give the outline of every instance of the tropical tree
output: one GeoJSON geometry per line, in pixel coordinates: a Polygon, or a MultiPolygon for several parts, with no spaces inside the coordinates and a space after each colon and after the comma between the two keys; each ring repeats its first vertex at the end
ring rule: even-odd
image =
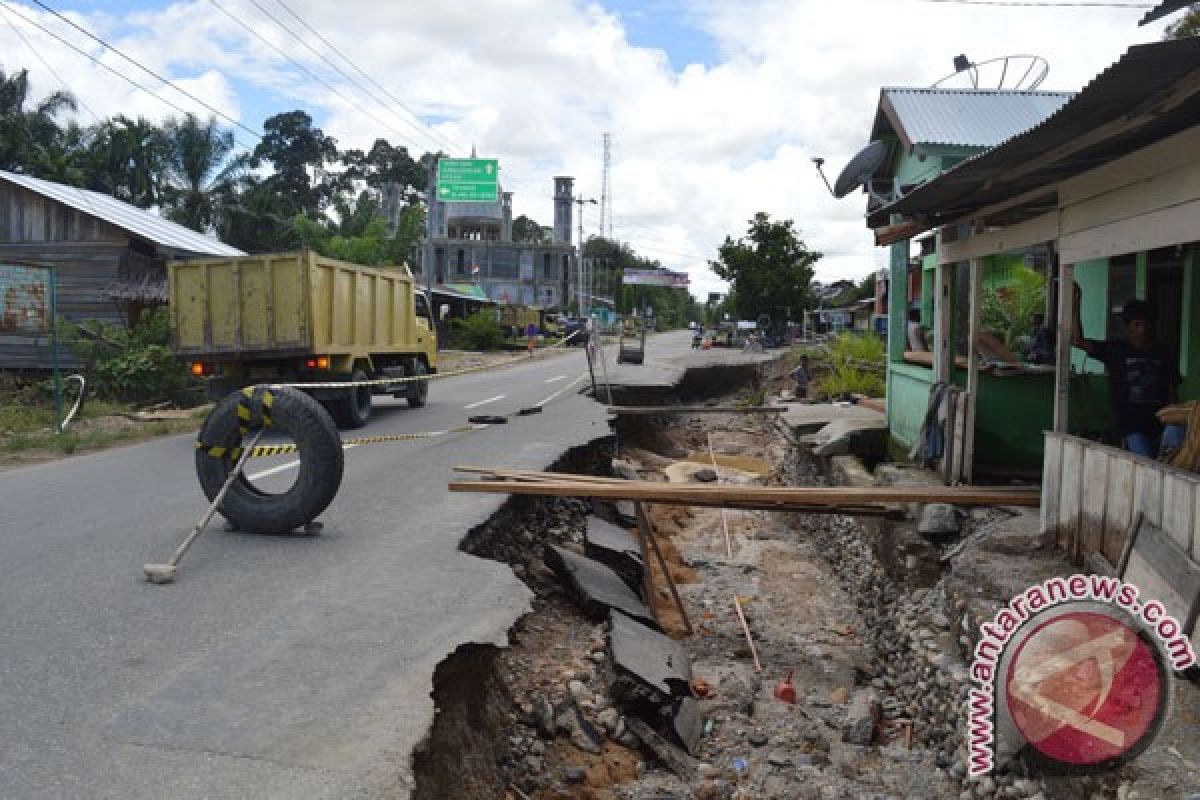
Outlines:
{"type": "Polygon", "coordinates": [[[1200,35],[1200,2],[1190,6],[1181,18],[1166,27],[1164,33],[1164,39],[1181,39],[1200,35]]]}
{"type": "Polygon", "coordinates": [[[221,204],[233,194],[238,177],[245,168],[246,159],[229,159],[234,146],[234,137],[230,131],[220,129],[214,116],[202,123],[195,114],[187,114],[181,121],[173,118],[166,123],[164,131],[167,145],[166,184],[163,191],[166,217],[197,231],[207,232],[217,225],[221,204]]]}
{"type": "Polygon", "coordinates": [[[340,160],[335,140],[313,126],[311,117],[303,111],[296,110],[272,116],[263,122],[264,136],[253,152],[254,161],[268,160],[274,168],[274,173],[265,179],[265,183],[282,198],[289,211],[288,217],[303,213],[316,218],[336,193],[346,188],[343,176],[330,172],[327,166],[340,160]]]}
{"type": "Polygon", "coordinates": [[[164,130],[144,117],[133,119],[120,114],[93,127],[86,157],[86,187],[108,194],[138,207],[146,208],[159,204],[168,162],[169,146],[164,130]]]}
{"type": "Polygon", "coordinates": [[[75,111],[76,101],[69,92],[57,91],[31,104],[28,71],[23,69],[8,75],[0,68],[0,169],[34,174],[36,163],[52,159],[60,138],[60,130],[56,118],[62,111],[75,111]]]}
{"type": "Polygon", "coordinates": [[[542,226],[528,216],[522,214],[513,220],[512,235],[513,242],[528,242],[537,243],[543,241],[543,233],[542,226]]]}
{"type": "Polygon", "coordinates": [[[799,319],[802,310],[813,306],[812,278],[814,265],[822,256],[821,252],[810,251],[794,229],[792,220],[774,221],[764,212],[758,212],[749,222],[747,236],[736,241],[728,236],[718,250],[719,260],[710,262],[710,268],[721,278],[732,283],[729,304],[740,319],[756,319],[765,313],[777,322],[789,313],[792,319],[799,319]]]}

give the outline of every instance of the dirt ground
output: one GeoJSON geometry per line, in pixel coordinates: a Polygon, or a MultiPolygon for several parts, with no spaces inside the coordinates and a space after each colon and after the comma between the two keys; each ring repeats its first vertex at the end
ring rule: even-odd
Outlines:
{"type": "MultiPolygon", "coordinates": [[[[631,732],[629,721],[609,696],[614,681],[604,622],[588,619],[538,555],[545,538],[581,552],[585,509],[549,513],[551,523],[518,514],[504,521],[516,538],[507,553],[485,553],[508,560],[536,592],[535,610],[513,629],[510,647],[498,650],[496,674],[507,709],[493,736],[503,753],[496,758],[511,800],[684,800],[950,798],[973,800],[1013,798],[1078,800],[1200,797],[1200,745],[1195,736],[1200,689],[1181,681],[1171,722],[1153,748],[1131,765],[1092,777],[1046,775],[1017,760],[983,779],[967,779],[964,741],[967,661],[982,614],[1045,574],[1069,574],[1070,565],[1040,543],[1035,514],[1007,508],[980,508],[969,512],[960,538],[933,542],[916,535],[913,521],[891,523],[836,516],[712,510],[650,505],[647,512],[694,632],[690,634],[661,569],[651,557],[651,605],[661,626],[689,655],[703,734],[689,759],[678,746],[674,749],[695,771],[673,769],[631,732]],[[563,708],[578,708],[578,719],[560,716],[563,708]],[[736,611],[743,609],[750,641],[736,611]]],[[[771,420],[743,415],[674,416],[672,424],[638,432],[618,431],[619,448],[602,454],[619,476],[655,481],[790,485],[846,483],[846,476],[817,463],[771,420]]],[[[906,467],[891,467],[899,482],[916,479],[906,467]]],[[[417,797],[468,797],[451,791],[417,797]]]]}

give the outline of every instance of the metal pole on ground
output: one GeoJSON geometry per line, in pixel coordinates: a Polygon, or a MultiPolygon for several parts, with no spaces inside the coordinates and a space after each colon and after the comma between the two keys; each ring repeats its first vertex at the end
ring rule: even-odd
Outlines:
{"type": "Polygon", "coordinates": [[[50,281],[49,292],[50,309],[49,314],[49,321],[51,332],[51,342],[55,407],[55,430],[57,434],[61,435],[63,431],[62,394],[62,387],[59,358],[59,343],[57,333],[57,318],[56,287],[57,277],[56,270],[51,268],[49,272],[50,281]]]}

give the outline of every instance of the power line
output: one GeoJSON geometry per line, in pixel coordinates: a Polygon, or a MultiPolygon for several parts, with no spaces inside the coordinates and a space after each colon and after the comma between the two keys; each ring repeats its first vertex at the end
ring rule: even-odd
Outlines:
{"type": "Polygon", "coordinates": [[[193,95],[176,84],[152,70],[92,33],[64,16],[40,0],[32,0],[35,4],[78,31],[135,66],[211,112],[255,137],[261,139],[262,135],[199,98],[193,95]]]}
{"type": "Polygon", "coordinates": [[[72,96],[93,118],[97,122],[101,122],[101,117],[79,96],[72,92],[70,86],[45,59],[24,34],[13,22],[6,5],[0,5],[0,12],[4,12],[4,19],[9,28],[17,35],[34,56],[67,91],[71,92],[72,96]]]}
{"type": "Polygon", "coordinates": [[[306,75],[313,80],[321,84],[343,100],[379,124],[407,141],[408,136],[401,133],[385,121],[376,116],[353,99],[345,95],[336,87],[300,63],[244,21],[227,10],[216,0],[209,0],[209,3],[215,7],[238,25],[265,44],[306,75]]]}
{"type": "MultiPolygon", "coordinates": [[[[282,0],[275,0],[282,8],[315,36],[346,63],[376,87],[389,99],[412,116],[420,127],[409,122],[402,116],[396,113],[396,117],[419,132],[424,131],[429,135],[452,149],[465,150],[461,145],[422,121],[419,114],[404,103],[347,56],[323,35],[303,19],[282,0]]],[[[322,59],[350,81],[350,78],[322,55],[322,59]]],[[[367,94],[377,100],[369,90],[363,89],[367,94]]],[[[362,88],[361,84],[355,84],[362,88]]]]}
{"type": "MultiPolygon", "coordinates": [[[[114,75],[176,110],[185,115],[192,113],[105,63],[39,23],[29,18],[9,5],[7,10],[15,14],[24,21],[68,47],[114,75]]],[[[235,144],[248,150],[252,149],[235,138],[235,144]]],[[[261,135],[255,134],[260,139],[261,135]]]]}

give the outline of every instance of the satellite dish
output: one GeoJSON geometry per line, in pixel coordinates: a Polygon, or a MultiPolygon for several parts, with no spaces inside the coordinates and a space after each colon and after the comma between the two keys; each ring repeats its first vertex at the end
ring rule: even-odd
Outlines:
{"type": "Polygon", "coordinates": [[[964,54],[954,58],[954,72],[932,84],[931,88],[962,88],[1017,91],[1033,91],[1043,83],[1049,72],[1049,63],[1040,56],[1024,54],[999,57],[977,63],[971,62],[964,54]],[[956,82],[958,86],[942,86],[956,82]]]}
{"type": "Polygon", "coordinates": [[[888,144],[881,140],[872,142],[851,159],[839,176],[833,187],[834,196],[841,199],[857,188],[868,184],[873,174],[881,167],[888,157],[890,148],[888,144]]]}

